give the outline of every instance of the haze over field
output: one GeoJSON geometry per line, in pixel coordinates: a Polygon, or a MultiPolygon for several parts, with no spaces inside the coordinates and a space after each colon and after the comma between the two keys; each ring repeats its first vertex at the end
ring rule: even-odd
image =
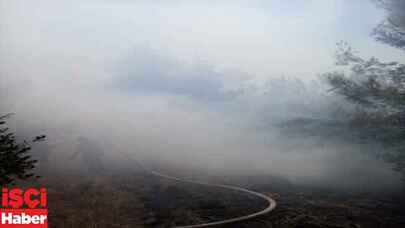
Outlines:
{"type": "Polygon", "coordinates": [[[0,0],[0,107],[2,113],[12,112],[17,114],[10,120],[18,131],[25,135],[35,134],[39,130],[48,135],[47,147],[55,168],[67,163],[72,165],[64,169],[77,169],[79,165],[70,159],[75,152],[78,137],[86,137],[103,149],[105,156],[118,163],[126,160],[122,153],[129,153],[141,160],[156,161],[199,169],[217,170],[219,176],[224,171],[284,176],[293,182],[349,189],[397,189],[401,184],[399,174],[393,171],[391,166],[372,156],[386,149],[372,144],[366,145],[329,136],[322,138],[299,138],[283,134],[278,126],[288,120],[307,118],[325,121],[339,121],[335,114],[337,107],[346,106],[341,98],[330,93],[319,75],[334,68],[335,43],[346,39],[363,57],[377,56],[387,61],[401,61],[404,52],[375,41],[370,35],[374,27],[386,17],[387,12],[378,8],[370,1],[331,0],[291,1],[272,0],[236,1],[133,1],[129,0],[47,1],[0,0]]]}

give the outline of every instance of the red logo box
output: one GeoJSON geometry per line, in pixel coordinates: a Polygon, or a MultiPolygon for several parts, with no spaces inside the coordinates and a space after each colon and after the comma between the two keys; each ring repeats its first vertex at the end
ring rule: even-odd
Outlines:
{"type": "Polygon", "coordinates": [[[47,209],[0,209],[0,228],[48,228],[48,213],[47,209]]]}
{"type": "Polygon", "coordinates": [[[0,228],[48,228],[48,210],[46,209],[47,203],[47,193],[45,188],[38,189],[32,188],[25,189],[17,188],[2,188],[1,198],[0,219],[0,228]]]}

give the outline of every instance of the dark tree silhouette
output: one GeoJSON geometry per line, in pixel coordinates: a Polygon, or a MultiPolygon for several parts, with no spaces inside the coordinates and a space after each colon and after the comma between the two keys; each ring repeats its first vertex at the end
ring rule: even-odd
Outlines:
{"type": "Polygon", "coordinates": [[[381,7],[382,7],[388,11],[388,15],[386,19],[379,24],[373,31],[373,36],[379,41],[383,42],[392,46],[400,49],[405,50],[405,0],[373,0],[381,7]]]}
{"type": "MultiPolygon", "coordinates": [[[[375,57],[373,57],[367,60],[362,58],[345,42],[339,42],[336,53],[337,65],[345,66],[343,71],[330,72],[325,74],[327,81],[331,87],[331,91],[341,95],[350,103],[355,104],[356,107],[355,112],[350,113],[352,126],[356,126],[356,130],[360,131],[362,136],[380,141],[391,148],[395,148],[396,153],[387,153],[383,155],[386,159],[395,163],[399,169],[405,171],[405,78],[405,64],[397,62],[384,62],[375,57]]],[[[388,11],[388,15],[386,19],[379,24],[374,30],[372,34],[377,40],[399,49],[405,51],[405,0],[373,0],[380,6],[384,8],[388,11]]]]}
{"type": "MultiPolygon", "coordinates": [[[[339,94],[344,96],[347,100],[358,105],[362,111],[362,117],[368,116],[367,120],[370,121],[371,119],[405,129],[405,65],[397,62],[384,62],[374,57],[366,60],[358,56],[346,42],[340,42],[336,53],[337,65],[345,66],[349,68],[349,72],[333,72],[325,74],[328,82],[332,86],[332,90],[339,94]]],[[[374,29],[373,35],[377,40],[405,51],[405,0],[372,0],[388,11],[387,18],[374,29]]]]}
{"type": "MultiPolygon", "coordinates": [[[[337,64],[348,67],[348,72],[340,71],[331,72],[325,74],[327,81],[332,88],[330,90],[344,97],[350,103],[355,105],[355,110],[348,113],[351,118],[351,125],[356,127],[362,137],[364,137],[381,142],[390,147],[395,146],[405,156],[405,144],[402,143],[405,141],[405,65],[395,62],[382,62],[375,57],[365,60],[357,56],[351,48],[345,43],[339,43],[339,47],[337,53],[337,64]]],[[[405,168],[405,157],[400,160],[396,154],[387,159],[392,160],[399,164],[400,168],[405,168]]]]}
{"type": "Polygon", "coordinates": [[[405,65],[395,62],[382,62],[375,57],[365,60],[355,54],[353,50],[345,42],[339,42],[336,54],[338,65],[349,66],[349,71],[347,74],[337,71],[325,74],[329,83],[332,87],[332,90],[342,95],[348,100],[357,104],[371,112],[375,112],[387,116],[399,116],[405,114],[405,65]]]}
{"type": "MultiPolygon", "coordinates": [[[[362,108],[366,109],[367,113],[378,114],[395,121],[405,122],[405,65],[397,62],[384,62],[374,57],[366,60],[358,56],[346,42],[339,42],[336,53],[337,65],[349,67],[349,73],[337,72],[326,73],[326,78],[334,91],[342,95],[349,101],[359,105],[362,108]]],[[[387,18],[378,25],[374,30],[373,35],[377,40],[405,51],[405,0],[372,0],[388,11],[387,18]]]]}
{"type": "MultiPolygon", "coordinates": [[[[6,120],[11,114],[0,116],[0,186],[10,185],[15,184],[15,180],[26,180],[32,178],[38,177],[33,173],[37,160],[32,159],[29,153],[31,149],[29,142],[25,140],[21,143],[17,143],[16,137],[14,133],[10,132],[10,129],[6,125],[6,120]]],[[[40,136],[36,136],[31,142],[41,141],[45,139],[45,134],[40,136]]]]}

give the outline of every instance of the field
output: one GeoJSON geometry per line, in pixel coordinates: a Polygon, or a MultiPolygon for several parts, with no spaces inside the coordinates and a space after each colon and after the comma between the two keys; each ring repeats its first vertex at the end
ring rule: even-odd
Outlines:
{"type": "MultiPolygon", "coordinates": [[[[49,217],[50,227],[65,228],[81,227],[85,228],[138,227],[171,227],[220,220],[248,214],[266,206],[262,201],[236,192],[176,182],[151,175],[140,170],[134,170],[125,174],[114,174],[99,176],[85,176],[78,174],[54,173],[36,184],[48,186],[49,217]]],[[[321,228],[380,228],[395,228],[404,227],[405,223],[404,206],[404,199],[401,200],[399,195],[374,195],[357,193],[339,192],[335,190],[309,188],[294,185],[281,178],[269,176],[243,177],[237,176],[221,180],[228,184],[241,186],[267,194],[276,200],[278,204],[276,210],[265,216],[246,222],[234,224],[225,227],[241,227],[321,228]]],[[[214,182],[222,181],[200,172],[193,175],[206,181],[210,180],[214,182]]]]}

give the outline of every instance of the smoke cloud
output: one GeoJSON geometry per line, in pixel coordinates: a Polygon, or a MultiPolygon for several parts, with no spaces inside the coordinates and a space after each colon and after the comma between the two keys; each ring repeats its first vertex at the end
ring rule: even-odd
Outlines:
{"type": "MultiPolygon", "coordinates": [[[[291,119],[306,118],[329,120],[334,119],[333,108],[342,101],[328,93],[316,75],[332,65],[333,46],[345,26],[339,25],[340,7],[347,7],[335,1],[310,1],[305,5],[299,1],[253,1],[249,7],[242,1],[210,1],[195,3],[180,1],[72,1],[65,3],[46,1],[25,2],[1,0],[0,17],[1,36],[0,41],[1,111],[17,113],[10,121],[13,128],[25,136],[43,132],[48,135],[47,147],[50,166],[56,169],[81,170],[82,163],[75,156],[81,136],[101,148],[104,159],[117,167],[128,162],[125,156],[129,155],[151,164],[156,161],[194,169],[217,171],[219,176],[227,172],[240,173],[250,172],[271,175],[280,175],[295,183],[309,183],[340,188],[397,188],[401,178],[386,164],[363,152],[382,148],[357,144],[341,145],[345,143],[333,138],[318,139],[290,137],[282,134],[277,126],[291,119]],[[324,16],[323,21],[313,15],[324,16]]],[[[382,55],[397,58],[397,53],[388,48],[381,51],[382,55]]],[[[371,9],[362,22],[376,19],[371,9]]],[[[360,35],[356,33],[352,38],[356,41],[360,35]]]]}

